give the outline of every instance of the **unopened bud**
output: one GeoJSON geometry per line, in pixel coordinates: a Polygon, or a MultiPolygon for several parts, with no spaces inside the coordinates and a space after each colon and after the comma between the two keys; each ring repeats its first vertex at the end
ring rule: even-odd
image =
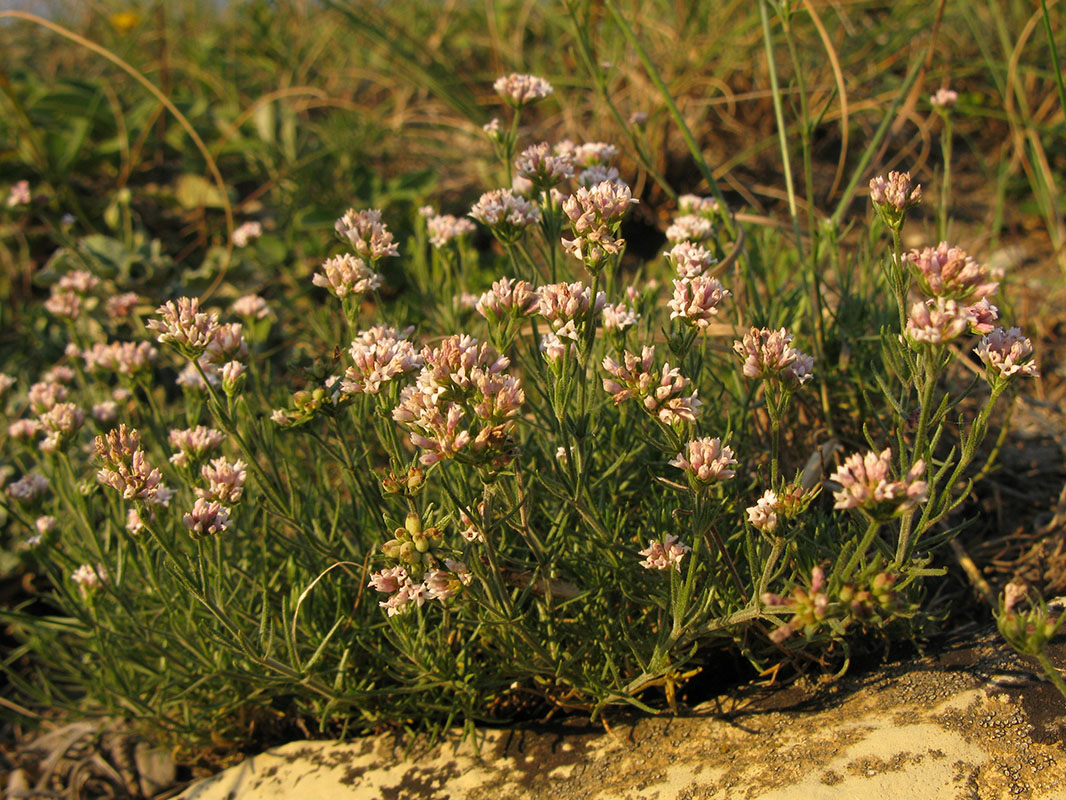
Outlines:
{"type": "Polygon", "coordinates": [[[422,533],[422,525],[421,520],[418,514],[414,512],[410,512],[407,516],[405,522],[405,529],[413,536],[422,533]]]}

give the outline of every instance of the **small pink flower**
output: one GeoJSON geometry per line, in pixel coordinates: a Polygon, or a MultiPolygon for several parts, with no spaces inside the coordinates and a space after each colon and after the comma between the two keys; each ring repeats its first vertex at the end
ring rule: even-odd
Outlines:
{"type": "Polygon", "coordinates": [[[718,314],[718,307],[731,293],[715,278],[704,275],[699,275],[693,278],[686,278],[673,281],[674,289],[673,296],[668,305],[671,310],[671,319],[677,318],[703,332],[710,326],[712,319],[718,314]]]}
{"type": "Polygon", "coordinates": [[[381,220],[381,211],[376,209],[357,211],[350,209],[335,223],[336,232],[343,238],[347,239],[359,257],[373,263],[387,256],[398,256],[399,252],[392,235],[381,220]]]}
{"type": "Polygon", "coordinates": [[[872,179],[869,184],[871,202],[878,206],[886,207],[896,212],[901,212],[920,203],[922,198],[921,186],[913,183],[909,172],[900,172],[892,171],[887,177],[879,176],[872,179]]]}
{"type": "Polygon", "coordinates": [[[333,295],[342,300],[350,295],[361,295],[377,289],[381,286],[381,278],[379,274],[370,269],[362,259],[348,254],[328,258],[322,265],[322,271],[314,274],[311,281],[314,285],[328,289],[333,295]]]}
{"type": "Polygon", "coordinates": [[[951,108],[956,104],[958,97],[958,92],[945,87],[939,89],[930,97],[930,101],[934,108],[940,109],[951,108]]]}
{"type": "Polygon", "coordinates": [[[793,337],[784,328],[774,331],[766,328],[760,329],[752,328],[740,341],[734,341],[734,351],[744,357],[743,374],[750,378],[761,378],[769,380],[784,380],[790,383],[803,384],[812,377],[813,358],[791,347],[793,337]]]}
{"type": "Polygon", "coordinates": [[[911,251],[905,257],[920,288],[926,295],[956,300],[961,304],[971,305],[995,293],[998,288],[998,282],[991,279],[989,268],[980,264],[960,248],[950,246],[942,241],[937,247],[911,251]]]}
{"type": "Polygon", "coordinates": [[[257,221],[246,221],[233,230],[231,238],[234,247],[243,248],[262,235],[263,232],[261,223],[257,221]]]}
{"type": "Polygon", "coordinates": [[[689,546],[679,543],[677,536],[667,534],[663,542],[651,540],[647,548],[639,551],[639,555],[646,557],[639,564],[646,569],[664,571],[673,568],[680,572],[681,568],[681,563],[685,555],[692,551],[689,546]]]}
{"type": "Polygon", "coordinates": [[[527,74],[514,73],[498,78],[494,83],[493,89],[508,103],[516,107],[521,107],[536,102],[549,96],[555,91],[548,81],[540,77],[527,74]]]}
{"type": "Polygon", "coordinates": [[[200,311],[200,301],[196,298],[182,297],[175,302],[170,300],[155,311],[161,318],[149,320],[147,324],[148,329],[158,333],[157,342],[173,345],[189,358],[197,358],[204,352],[213,339],[220,323],[217,314],[200,311]]]}
{"type": "Polygon", "coordinates": [[[706,437],[690,441],[684,451],[668,462],[670,465],[686,471],[690,477],[702,484],[708,484],[733,478],[736,472],[730,467],[738,465],[733,449],[723,444],[720,438],[706,437]]]}
{"type": "Polygon", "coordinates": [[[858,508],[878,517],[893,516],[908,510],[926,501],[927,483],[919,479],[925,472],[925,461],[918,459],[903,480],[892,480],[892,452],[889,447],[880,453],[853,454],[834,472],[830,479],[841,487],[834,492],[835,509],[858,508]]]}
{"type": "Polygon", "coordinates": [[[1032,360],[1033,350],[1031,341],[1022,335],[1019,328],[1013,327],[1008,330],[998,327],[983,338],[974,351],[985,365],[990,376],[997,376],[1003,379],[1009,379],[1016,375],[1035,377],[1039,376],[1037,364],[1032,360]]]}
{"type": "Polygon", "coordinates": [[[217,502],[199,498],[195,501],[192,511],[183,515],[183,523],[189,530],[194,539],[199,539],[222,532],[228,529],[232,523],[229,509],[217,502]]]}
{"type": "Polygon", "coordinates": [[[429,235],[429,240],[434,248],[442,248],[451,242],[458,240],[476,231],[476,226],[469,220],[465,218],[458,218],[452,215],[432,215],[427,220],[427,228],[429,235]]]}

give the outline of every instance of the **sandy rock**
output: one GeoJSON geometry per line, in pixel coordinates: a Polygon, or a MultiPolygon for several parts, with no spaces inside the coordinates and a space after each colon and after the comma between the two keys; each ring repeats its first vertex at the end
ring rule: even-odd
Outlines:
{"type": "Polygon", "coordinates": [[[990,636],[982,643],[891,666],[827,686],[771,692],[749,688],[715,700],[682,717],[613,719],[610,729],[578,723],[480,732],[477,743],[454,741],[430,748],[415,746],[405,761],[402,742],[388,735],[348,742],[296,742],[271,750],[186,789],[182,800],[334,800],[792,800],[854,800],[860,798],[943,800],[1060,800],[1066,796],[1065,704],[1052,687],[1032,673],[1032,665],[1008,652],[990,636]]]}

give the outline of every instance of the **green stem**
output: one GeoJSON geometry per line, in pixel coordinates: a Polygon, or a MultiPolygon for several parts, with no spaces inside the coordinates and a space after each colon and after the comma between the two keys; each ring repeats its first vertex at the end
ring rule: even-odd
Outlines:
{"type": "Polygon", "coordinates": [[[1035,657],[1040,664],[1045,674],[1050,681],[1066,700],[1066,684],[1057,668],[1052,663],[1048,657],[1044,652],[1038,652],[1035,657]]]}

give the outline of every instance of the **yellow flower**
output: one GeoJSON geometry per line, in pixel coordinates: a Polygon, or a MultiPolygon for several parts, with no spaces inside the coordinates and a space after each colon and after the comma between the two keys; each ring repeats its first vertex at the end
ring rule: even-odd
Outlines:
{"type": "Polygon", "coordinates": [[[115,31],[121,35],[125,35],[140,24],[141,20],[141,16],[135,11],[125,11],[112,14],[109,19],[111,25],[115,31]]]}

